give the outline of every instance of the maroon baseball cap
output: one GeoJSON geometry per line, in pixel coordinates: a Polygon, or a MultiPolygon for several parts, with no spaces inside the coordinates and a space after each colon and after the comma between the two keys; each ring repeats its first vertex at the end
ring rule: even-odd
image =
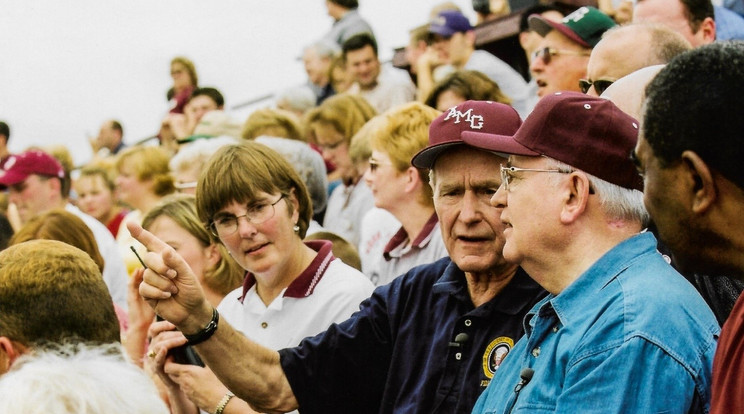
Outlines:
{"type": "Polygon", "coordinates": [[[513,135],[522,123],[521,119],[518,114],[511,106],[500,103],[488,101],[474,101],[470,100],[462,103],[445,111],[431,123],[429,130],[429,145],[412,157],[412,164],[418,168],[432,168],[438,156],[444,151],[453,146],[466,144],[481,149],[487,149],[479,142],[491,140],[493,136],[513,135]],[[467,142],[463,139],[468,136],[473,138],[472,142],[467,142]]]}
{"type": "Polygon", "coordinates": [[[559,92],[542,98],[517,132],[511,136],[504,135],[494,136],[487,140],[480,140],[474,144],[471,137],[462,137],[465,141],[472,145],[479,145],[496,153],[530,156],[546,156],[572,166],[601,179],[628,189],[643,190],[643,184],[634,164],[630,159],[630,154],[636,144],[638,135],[638,122],[608,100],[575,92],[559,92]]]}
{"type": "Polygon", "coordinates": [[[33,174],[63,179],[65,175],[62,165],[52,156],[42,151],[32,150],[16,155],[11,155],[4,163],[0,172],[0,187],[5,188],[12,185],[20,183],[33,174]]]}

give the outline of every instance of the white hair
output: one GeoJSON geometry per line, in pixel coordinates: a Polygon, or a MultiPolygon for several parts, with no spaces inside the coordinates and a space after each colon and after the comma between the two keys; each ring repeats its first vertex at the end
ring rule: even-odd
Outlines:
{"type": "Polygon", "coordinates": [[[116,344],[98,345],[72,344],[68,343],[51,348],[35,351],[20,358],[5,375],[0,377],[0,413],[48,414],[92,414],[96,413],[119,414],[167,414],[168,409],[160,397],[154,384],[144,371],[126,359],[122,347],[116,344]]]}
{"type": "MultiPolygon", "coordinates": [[[[644,228],[647,227],[650,221],[650,216],[645,207],[643,200],[643,193],[637,190],[624,188],[618,185],[608,182],[583,171],[587,176],[591,186],[599,199],[602,208],[604,212],[610,219],[628,221],[639,221],[644,228]]],[[[555,168],[565,173],[569,173],[578,170],[575,168],[562,162],[546,157],[551,160],[551,168],[555,168]]]]}
{"type": "Polygon", "coordinates": [[[204,139],[199,139],[180,148],[177,154],[172,157],[169,163],[170,170],[174,172],[186,170],[197,164],[203,166],[210,157],[220,148],[225,145],[233,145],[241,143],[237,139],[227,136],[219,136],[219,137],[204,139]]]}

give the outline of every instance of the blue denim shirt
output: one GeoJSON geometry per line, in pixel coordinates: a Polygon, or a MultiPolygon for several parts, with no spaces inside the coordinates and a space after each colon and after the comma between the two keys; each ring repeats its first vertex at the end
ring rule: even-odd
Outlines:
{"type": "Polygon", "coordinates": [[[574,282],[558,295],[550,295],[535,305],[525,317],[525,336],[517,343],[477,402],[473,413],[654,413],[703,413],[709,410],[712,362],[719,330],[715,317],[696,290],[656,252],[656,241],[652,233],[643,233],[622,242],[606,254],[574,282]],[[515,393],[523,368],[535,370],[531,380],[515,393]]]}

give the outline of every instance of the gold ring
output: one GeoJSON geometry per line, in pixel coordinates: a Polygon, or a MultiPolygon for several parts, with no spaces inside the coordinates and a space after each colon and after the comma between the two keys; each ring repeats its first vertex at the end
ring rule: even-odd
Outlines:
{"type": "Polygon", "coordinates": [[[155,357],[157,353],[156,352],[155,350],[150,350],[150,352],[146,355],[151,359],[155,357]]]}

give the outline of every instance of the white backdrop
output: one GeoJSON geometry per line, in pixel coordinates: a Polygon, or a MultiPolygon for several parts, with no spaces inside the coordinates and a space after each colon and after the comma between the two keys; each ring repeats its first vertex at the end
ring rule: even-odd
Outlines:
{"type": "MultiPolygon", "coordinates": [[[[324,0],[219,0],[211,2],[192,0],[3,0],[0,9],[0,118],[11,126],[10,150],[16,153],[31,145],[65,144],[70,148],[78,165],[92,156],[85,137],[95,136],[101,123],[110,118],[120,119],[125,129],[125,142],[133,142],[156,133],[160,120],[167,110],[165,94],[170,85],[169,62],[176,55],[185,55],[195,62],[201,86],[215,86],[224,93],[227,107],[304,82],[306,78],[299,56],[303,47],[324,34],[333,22],[326,12],[324,0]]],[[[442,0],[360,0],[360,12],[372,25],[378,38],[381,59],[390,59],[393,48],[406,45],[408,30],[427,21],[430,8],[442,0]]],[[[454,1],[473,19],[470,0],[454,1]]]]}

